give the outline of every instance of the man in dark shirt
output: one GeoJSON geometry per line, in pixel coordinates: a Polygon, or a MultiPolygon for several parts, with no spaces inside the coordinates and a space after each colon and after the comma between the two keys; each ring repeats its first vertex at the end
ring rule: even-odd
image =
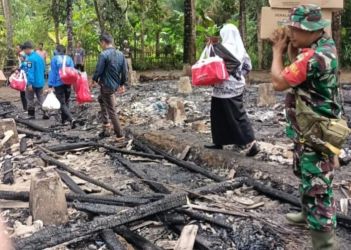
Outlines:
{"type": "Polygon", "coordinates": [[[116,102],[115,91],[122,95],[125,91],[125,86],[127,82],[127,77],[128,73],[126,60],[122,52],[115,49],[113,45],[113,38],[108,34],[103,34],[100,38],[100,44],[103,49],[102,53],[100,55],[98,63],[96,67],[96,71],[93,77],[93,86],[97,83],[100,85],[101,89],[100,95],[98,99],[101,107],[102,116],[104,129],[100,136],[109,136],[109,131],[111,127],[108,117],[111,120],[116,137],[117,142],[120,142],[124,140],[116,109],[116,102]]]}

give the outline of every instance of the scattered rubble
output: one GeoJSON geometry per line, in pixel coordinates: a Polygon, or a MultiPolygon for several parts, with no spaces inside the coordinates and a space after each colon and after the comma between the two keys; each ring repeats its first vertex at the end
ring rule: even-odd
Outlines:
{"type": "MultiPolygon", "coordinates": [[[[121,121],[127,130],[129,141],[122,144],[114,144],[111,139],[98,139],[99,127],[98,103],[85,106],[74,106],[73,111],[79,122],[76,131],[64,126],[58,126],[53,114],[50,121],[28,121],[23,119],[16,107],[7,102],[0,102],[0,117],[13,117],[21,137],[25,135],[25,151],[19,140],[12,145],[7,145],[2,155],[1,178],[12,171],[14,182],[0,183],[0,203],[5,200],[2,216],[6,218],[9,231],[18,249],[122,249],[194,249],[243,249],[301,249],[310,247],[307,231],[292,228],[284,221],[284,213],[299,208],[298,190],[290,168],[292,160],[292,144],[283,134],[285,122],[282,94],[275,97],[279,104],[259,107],[257,95],[259,87],[255,86],[248,88],[246,96],[247,110],[256,130],[262,151],[255,159],[246,159],[233,152],[231,148],[217,152],[203,150],[202,145],[210,139],[210,111],[211,89],[194,89],[190,95],[179,93],[177,81],[161,81],[136,85],[127,93],[118,97],[121,121]],[[39,216],[35,208],[40,208],[43,215],[39,216]],[[57,224],[49,228],[47,224],[57,224]]],[[[336,187],[344,191],[335,193],[340,205],[338,236],[346,250],[351,241],[348,229],[351,225],[350,212],[347,203],[351,190],[350,175],[345,171],[337,175],[336,187]],[[343,175],[343,182],[338,176],[343,175]]],[[[344,149],[346,159],[350,150],[344,149]]]]}

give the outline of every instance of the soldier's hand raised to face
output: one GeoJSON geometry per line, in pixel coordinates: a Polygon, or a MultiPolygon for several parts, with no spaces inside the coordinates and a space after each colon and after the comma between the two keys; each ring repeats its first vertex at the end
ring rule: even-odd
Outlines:
{"type": "Polygon", "coordinates": [[[273,44],[273,51],[276,52],[281,53],[283,54],[287,52],[289,42],[289,38],[285,29],[276,29],[272,35],[271,40],[273,44]]]}

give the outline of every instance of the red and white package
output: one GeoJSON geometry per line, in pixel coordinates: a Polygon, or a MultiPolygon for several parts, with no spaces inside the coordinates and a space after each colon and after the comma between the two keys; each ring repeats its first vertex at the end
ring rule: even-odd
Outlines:
{"type": "Polygon", "coordinates": [[[212,45],[206,47],[199,60],[196,64],[192,66],[192,84],[195,86],[211,86],[223,83],[224,81],[229,79],[229,74],[223,59],[215,55],[214,57],[209,57],[210,53],[213,48],[212,45]]]}

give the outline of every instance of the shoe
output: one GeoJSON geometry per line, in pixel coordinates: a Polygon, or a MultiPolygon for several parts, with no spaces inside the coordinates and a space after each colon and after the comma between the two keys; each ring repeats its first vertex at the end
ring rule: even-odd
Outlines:
{"type": "Polygon", "coordinates": [[[313,250],[333,250],[337,249],[334,231],[328,232],[317,231],[311,230],[311,233],[313,250]]]}
{"type": "Polygon", "coordinates": [[[205,145],[204,147],[208,149],[222,150],[223,148],[223,146],[221,145],[216,145],[212,144],[214,145],[205,145]]]}
{"type": "Polygon", "coordinates": [[[76,120],[72,120],[70,123],[71,127],[71,129],[75,129],[77,126],[77,121],[76,120]]]}
{"type": "Polygon", "coordinates": [[[300,213],[290,213],[286,214],[286,218],[290,223],[295,225],[302,226],[307,225],[306,218],[306,213],[302,212],[298,212],[300,213]]]}
{"type": "Polygon", "coordinates": [[[246,157],[253,157],[257,155],[260,151],[259,147],[256,141],[253,142],[246,147],[247,148],[243,150],[242,153],[246,155],[246,157]]]}

